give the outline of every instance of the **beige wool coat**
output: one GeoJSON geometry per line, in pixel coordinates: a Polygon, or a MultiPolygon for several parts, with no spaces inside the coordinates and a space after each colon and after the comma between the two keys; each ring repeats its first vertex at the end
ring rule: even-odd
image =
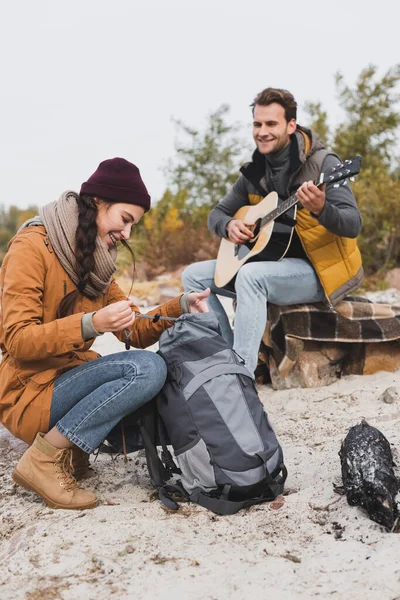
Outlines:
{"type": "MultiPolygon", "coordinates": [[[[75,308],[75,314],[61,319],[56,319],[56,312],[62,298],[76,288],[56,257],[43,226],[31,226],[22,230],[11,241],[0,271],[0,347],[2,354],[0,369],[0,421],[15,436],[31,445],[37,432],[48,432],[53,388],[56,377],[67,370],[99,357],[97,353],[89,349],[95,340],[83,341],[80,321],[84,313],[93,312],[127,297],[114,280],[103,295],[93,299],[82,296],[75,308]]],[[[170,327],[174,322],[161,320],[154,323],[149,319],[136,319],[132,325],[131,344],[137,348],[144,348],[156,342],[164,329],[170,327]]],[[[182,315],[178,297],[149,313],[154,314],[158,312],[163,316],[177,317],[182,315]]],[[[115,335],[123,342],[122,332],[115,335]]],[[[132,306],[134,312],[140,312],[137,306],[132,306]]]]}

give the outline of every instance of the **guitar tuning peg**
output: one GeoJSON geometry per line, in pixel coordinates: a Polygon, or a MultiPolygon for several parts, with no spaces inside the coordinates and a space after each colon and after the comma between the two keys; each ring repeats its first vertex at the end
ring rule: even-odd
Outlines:
{"type": "Polygon", "coordinates": [[[350,176],[350,181],[353,182],[355,181],[355,177],[353,175],[351,178],[350,176]]]}
{"type": "Polygon", "coordinates": [[[337,188],[341,185],[338,183],[337,183],[333,184],[334,189],[335,188],[337,188]]]}

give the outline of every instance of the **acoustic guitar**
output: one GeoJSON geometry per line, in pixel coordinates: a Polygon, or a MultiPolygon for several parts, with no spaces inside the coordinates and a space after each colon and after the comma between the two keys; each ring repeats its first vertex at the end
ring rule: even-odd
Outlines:
{"type": "MultiPolygon", "coordinates": [[[[276,192],[271,192],[257,204],[240,208],[232,218],[239,219],[252,226],[254,237],[243,244],[236,244],[228,239],[222,238],[218,253],[214,280],[217,287],[224,287],[235,277],[241,266],[251,259],[261,261],[267,260],[278,261],[284,257],[291,243],[295,221],[298,200],[295,194],[280,203],[276,192]],[[291,210],[288,224],[283,221],[276,221],[280,217],[291,210]]],[[[343,181],[359,173],[361,165],[361,156],[357,156],[351,159],[343,161],[326,173],[321,173],[319,180],[313,183],[318,187],[325,183],[337,186],[343,181]]]]}

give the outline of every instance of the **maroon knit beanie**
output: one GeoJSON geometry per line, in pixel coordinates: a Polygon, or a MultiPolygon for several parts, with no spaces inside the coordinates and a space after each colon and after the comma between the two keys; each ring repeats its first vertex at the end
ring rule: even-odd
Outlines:
{"type": "Polygon", "coordinates": [[[119,202],[142,206],[146,213],[150,208],[150,197],[140,175],[139,169],[133,164],[122,158],[113,158],[101,162],[96,170],[87,181],[82,184],[80,193],[99,197],[115,203],[119,202]]]}

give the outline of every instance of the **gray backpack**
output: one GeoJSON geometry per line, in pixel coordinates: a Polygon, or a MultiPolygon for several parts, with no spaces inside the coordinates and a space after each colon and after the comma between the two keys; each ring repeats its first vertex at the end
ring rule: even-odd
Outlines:
{"type": "Polygon", "coordinates": [[[168,370],[167,380],[156,401],[143,406],[139,421],[140,431],[146,452],[146,458],[152,483],[159,491],[159,498],[169,509],[179,508],[174,499],[176,492],[218,514],[227,515],[254,504],[272,500],[282,493],[287,472],[283,462],[282,450],[257,394],[253,379],[240,358],[226,343],[221,336],[218,321],[213,313],[183,314],[160,338],[159,353],[166,362],[168,370]],[[172,484],[168,482],[173,473],[180,474],[180,481],[172,484]],[[167,445],[173,446],[175,461],[168,450],[167,445]],[[162,446],[161,456],[156,450],[156,446],[162,446]]]}

